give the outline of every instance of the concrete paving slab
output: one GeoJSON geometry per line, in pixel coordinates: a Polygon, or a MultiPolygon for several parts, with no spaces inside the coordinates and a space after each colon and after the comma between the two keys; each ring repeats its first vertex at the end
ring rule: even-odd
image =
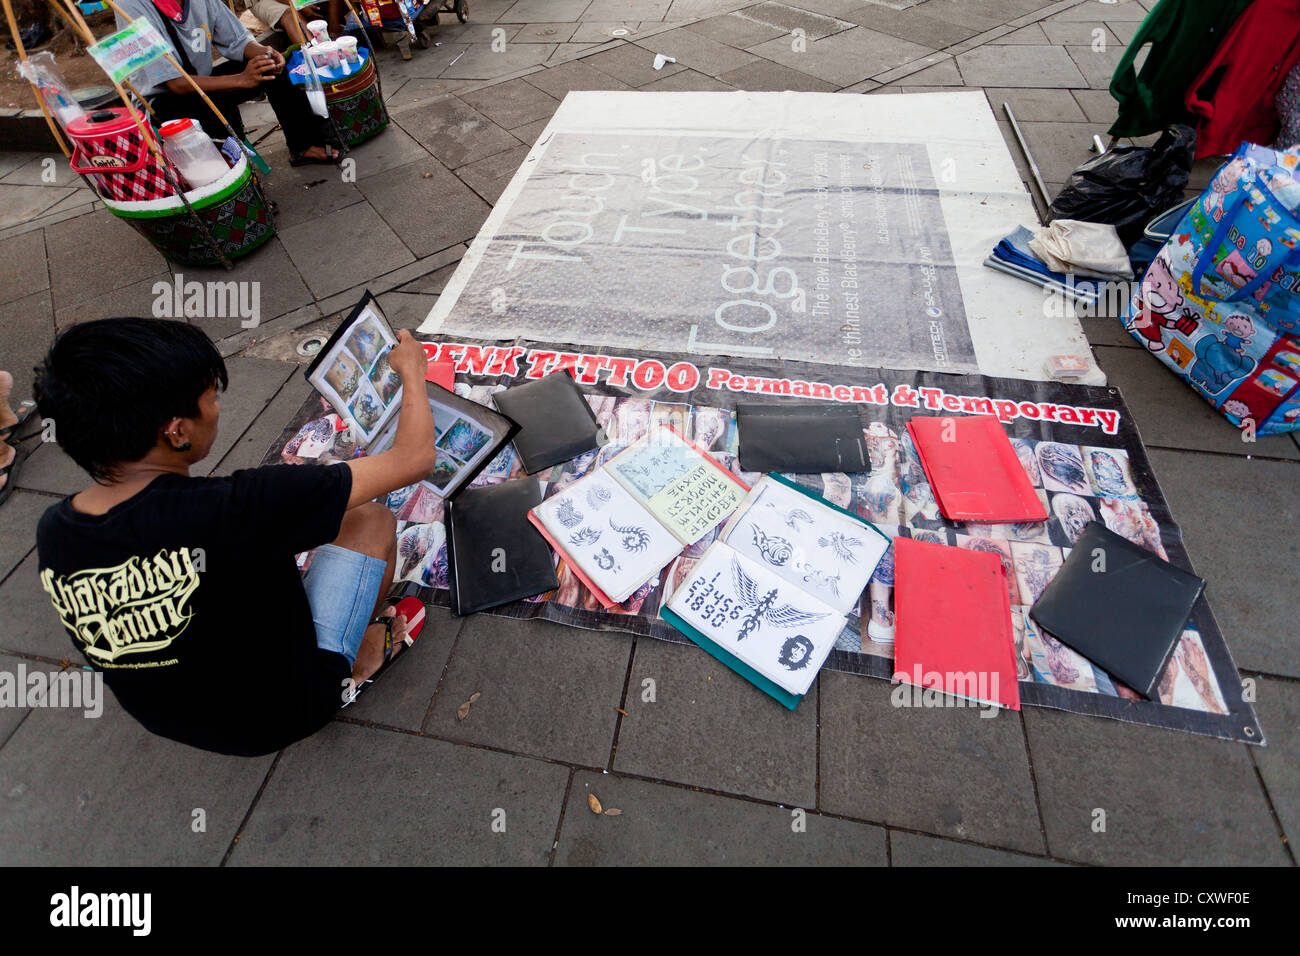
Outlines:
{"type": "Polygon", "coordinates": [[[0,242],[0,304],[6,304],[50,288],[50,278],[46,255],[44,232],[38,229],[0,242]]]}
{"type": "Polygon", "coordinates": [[[11,171],[0,178],[0,185],[44,186],[84,188],[85,180],[71,169],[70,161],[57,152],[51,153],[26,153],[18,155],[26,157],[26,161],[19,164],[11,171]]]}
{"type": "Polygon", "coordinates": [[[510,131],[515,137],[528,146],[535,145],[538,139],[545,129],[549,122],[549,119],[534,122],[521,127],[516,127],[510,131]]]}
{"type": "Polygon", "coordinates": [[[1239,668],[1300,678],[1300,648],[1295,639],[1295,568],[1300,565],[1300,550],[1291,533],[1300,514],[1300,464],[1203,453],[1152,449],[1149,453],[1154,471],[1175,518],[1179,523],[1194,566],[1207,583],[1207,596],[1239,668]],[[1238,557],[1247,534],[1251,554],[1269,556],[1265,561],[1238,557]]]}
{"type": "Polygon", "coordinates": [[[14,404],[33,397],[34,368],[44,357],[55,337],[55,325],[50,293],[42,290],[0,306],[0,366],[13,376],[13,389],[10,400],[14,404]]]}
{"type": "MultiPolygon", "coordinates": [[[[413,57],[409,62],[390,58],[383,65],[383,82],[387,84],[397,79],[432,79],[442,76],[452,61],[462,54],[468,56],[474,44],[458,42],[452,38],[435,33],[431,38],[431,43],[440,42],[440,46],[431,46],[424,50],[413,51],[413,57]]],[[[508,32],[513,28],[509,25],[502,25],[508,32]]],[[[444,80],[450,86],[454,81],[444,80]]],[[[486,49],[486,44],[479,44],[486,49]]]]}
{"type": "Polygon", "coordinates": [[[924,9],[893,10],[887,7],[859,4],[855,10],[836,15],[878,32],[936,49],[941,49],[963,41],[979,33],[982,27],[928,14],[924,9]]]}
{"type": "Polygon", "coordinates": [[[401,123],[429,153],[445,166],[452,169],[519,145],[518,141],[506,131],[457,97],[450,96],[435,102],[403,112],[401,123]]]}
{"type": "Polygon", "coordinates": [[[510,38],[510,42],[517,43],[539,43],[562,44],[569,43],[580,24],[576,21],[568,23],[558,22],[536,23],[527,24],[522,27],[510,38]]]}
{"type": "MultiPolygon", "coordinates": [[[[241,315],[236,307],[241,303],[253,304],[253,284],[235,293],[245,298],[233,299],[223,309],[224,315],[215,314],[189,318],[190,323],[201,328],[215,341],[243,331],[245,321],[268,321],[313,302],[313,297],[294,267],[278,237],[273,237],[252,255],[236,261],[234,269],[228,272],[220,267],[202,267],[171,265],[173,276],[187,284],[191,281],[221,283],[233,282],[255,284],[258,316],[241,315]]],[[[222,302],[218,299],[214,304],[221,308],[222,302]]]]}
{"type": "Polygon", "coordinates": [[[104,209],[53,225],[45,228],[47,253],[52,263],[78,263],[78,269],[56,268],[51,270],[52,287],[56,309],[94,299],[148,277],[166,271],[166,260],[138,233],[126,223],[104,209]]]}
{"type": "Polygon", "coordinates": [[[641,91],[676,92],[697,92],[706,91],[727,92],[733,90],[733,86],[720,80],[692,70],[685,70],[641,87],[641,91]]]}
{"type": "MultiPolygon", "coordinates": [[[[1076,168],[1096,155],[1089,151],[1093,136],[1104,132],[1095,124],[1084,122],[1044,122],[1028,121],[1017,112],[1016,119],[1045,181],[1059,183],[1066,181],[1076,168]]],[[[999,100],[997,114],[1003,115],[999,100]]],[[[1069,91],[1060,90],[1054,92],[1065,94],[1069,91]]],[[[1016,105],[1012,102],[1012,110],[1016,111],[1016,105]]]]}
{"type": "MultiPolygon", "coordinates": [[[[714,77],[757,61],[754,55],[728,46],[688,29],[683,28],[635,40],[635,45],[652,52],[646,55],[648,60],[653,60],[653,54],[657,53],[674,57],[679,65],[714,77]]],[[[776,44],[783,41],[768,41],[776,44]]]]}
{"type": "Polygon", "coordinates": [[[456,172],[457,177],[472,188],[482,199],[490,204],[494,205],[529,152],[531,147],[522,145],[515,148],[461,167],[456,172]]]}
{"type": "Polygon", "coordinates": [[[589,52],[594,53],[599,51],[608,44],[596,43],[563,43],[557,45],[546,62],[546,66],[557,65],[578,58],[589,52]]]}
{"type": "Polygon", "coordinates": [[[886,866],[884,829],[823,816],[805,810],[796,818],[795,808],[770,806],[620,776],[581,772],[574,776],[556,853],[556,865],[579,866],[886,866]],[[595,794],[604,809],[622,810],[621,815],[596,815],[588,805],[587,794],[595,794]]]}
{"type": "Polygon", "coordinates": [[[1096,46],[1104,48],[1115,46],[1123,47],[1119,40],[1099,19],[1095,21],[1083,21],[1053,20],[1048,19],[1039,25],[1050,43],[1062,45],[1092,47],[1096,46]]]}
{"type": "Polygon", "coordinates": [[[1139,725],[1029,707],[1024,714],[1048,843],[1053,856],[1101,865],[1286,865],[1289,861],[1244,745],[1139,725]],[[1105,826],[1104,831],[1094,830],[1094,821],[1105,826]]]}
{"type": "Polygon", "coordinates": [[[933,48],[901,40],[862,26],[820,40],[809,42],[804,52],[794,52],[787,37],[754,46],[750,52],[841,86],[849,85],[933,53],[933,48]]]}
{"type": "Polygon", "coordinates": [[[0,179],[14,172],[30,162],[35,158],[31,152],[23,151],[0,150],[0,179]]]}
{"type": "Polygon", "coordinates": [[[1136,0],[1120,0],[1116,3],[1104,3],[1099,0],[1090,0],[1053,15],[1048,19],[1052,22],[1090,22],[1098,20],[1139,22],[1145,18],[1147,9],[1136,0]]]}
{"type": "Polygon", "coordinates": [[[738,89],[753,91],[782,91],[835,92],[835,84],[766,60],[759,61],[721,75],[720,80],[738,89]]]}
{"type": "Polygon", "coordinates": [[[640,21],[635,19],[631,20],[594,21],[584,19],[580,24],[571,38],[571,42],[598,43],[621,39],[627,39],[641,31],[640,21]]]}
{"type": "Polygon", "coordinates": [[[679,63],[665,63],[659,71],[653,68],[655,54],[635,44],[624,44],[615,49],[583,58],[582,62],[586,65],[592,66],[629,85],[639,87],[682,71],[687,67],[679,63]]]}
{"type": "Polygon", "coordinates": [[[630,635],[568,628],[554,623],[477,615],[466,619],[425,731],[436,736],[587,766],[604,767],[608,762],[626,674],[631,643],[630,635]],[[482,694],[463,721],[458,718],[456,710],[476,692],[482,694]]]}
{"type": "Polygon", "coordinates": [[[518,0],[515,4],[509,8],[502,19],[524,23],[551,22],[568,22],[580,20],[590,4],[590,0],[518,0]]]}
{"type": "Polygon", "coordinates": [[[1255,706],[1269,741],[1266,747],[1252,749],[1251,753],[1262,777],[1269,797],[1292,847],[1300,830],[1300,684],[1264,678],[1258,682],[1255,706]]]}
{"type": "Polygon", "coordinates": [[[1114,72],[1125,52],[1125,48],[1117,42],[1106,45],[1102,50],[1092,46],[1081,46],[1069,45],[1065,48],[1086,80],[1089,87],[1100,90],[1107,90],[1114,72]]]}
{"type": "Polygon", "coordinates": [[[559,100],[543,92],[522,79],[513,80],[462,96],[462,101],[495,124],[507,130],[543,119],[548,119],[559,106],[559,100]]]}
{"type": "MultiPolygon", "coordinates": [[[[516,0],[474,0],[471,11],[471,21],[476,22],[495,22],[503,19],[506,12],[515,4],[516,0]]],[[[449,19],[452,23],[456,22],[454,17],[448,18],[443,17],[442,22],[447,23],[449,19]]]]}
{"type": "MultiPolygon", "coordinates": [[[[1009,103],[1016,116],[1017,123],[1040,122],[1082,123],[1087,119],[1069,90],[1046,90],[1015,88],[989,88],[984,91],[992,109],[999,118],[1004,117],[1003,103],[1009,103]]],[[[915,83],[915,78],[908,78],[907,83],[915,83]]]]}
{"type": "Polygon", "coordinates": [[[73,188],[39,185],[14,185],[0,184],[0,228],[21,224],[39,216],[60,201],[72,194],[73,188]]]}
{"type": "Polygon", "coordinates": [[[988,41],[993,44],[1038,45],[1044,45],[1050,42],[1040,23],[1034,23],[988,41]]]}
{"type": "MultiPolygon", "coordinates": [[[[1101,124],[1107,127],[1114,122],[1117,115],[1117,104],[1108,91],[1098,90],[1085,90],[1079,89],[1071,91],[1073,96],[1089,122],[1101,124]]],[[[1104,142],[1109,142],[1109,137],[1103,129],[1098,131],[1104,142]]]]}
{"type": "Polygon", "coordinates": [[[7,798],[0,814],[0,841],[9,865],[76,866],[212,866],[220,863],[272,761],[272,757],[248,758],[210,754],[152,735],[122,710],[106,688],[104,711],[99,718],[85,718],[80,711],[36,708],[0,751],[0,777],[4,778],[7,798]],[[201,810],[204,830],[196,832],[196,810],[201,810]]]}
{"type": "Polygon", "coordinates": [[[107,292],[95,298],[84,300],[72,305],[58,308],[54,314],[57,329],[61,333],[74,324],[100,318],[133,315],[150,317],[156,295],[154,289],[158,283],[172,283],[171,273],[165,270],[128,285],[107,292]]]}
{"type": "Polygon", "coordinates": [[[663,20],[668,21],[689,20],[705,18],[736,10],[748,6],[752,0],[674,0],[663,20]]]}
{"type": "Polygon", "coordinates": [[[906,76],[900,81],[912,86],[928,86],[959,87],[963,86],[962,78],[956,66],[955,60],[950,58],[906,76]]]}
{"type": "Polygon", "coordinates": [[[405,328],[413,330],[423,323],[437,299],[437,295],[431,295],[397,291],[391,291],[379,296],[380,304],[394,329],[405,328]]]}
{"type": "MultiPolygon", "coordinates": [[[[68,658],[76,652],[39,581],[38,557],[34,549],[0,585],[0,619],[7,623],[0,635],[0,650],[58,661],[68,658]]],[[[82,487],[90,484],[87,478],[82,487]]],[[[4,845],[3,837],[0,837],[0,845],[4,845]]],[[[4,825],[0,824],[0,834],[4,825]]]]}
{"type": "Polygon", "coordinates": [[[773,0],[766,0],[746,7],[740,12],[741,16],[781,29],[791,36],[798,35],[796,31],[801,31],[804,38],[812,40],[819,39],[853,28],[856,23],[773,0]]]}
{"type": "Polygon", "coordinates": [[[580,16],[583,21],[652,20],[664,20],[669,10],[672,0],[592,0],[580,16]]]}
{"type": "Polygon", "coordinates": [[[889,834],[890,844],[890,865],[897,867],[999,867],[1057,866],[1061,864],[1039,857],[957,842],[899,830],[891,830],[889,834]]]}
{"type": "Polygon", "coordinates": [[[467,248],[463,245],[456,245],[428,258],[425,272],[400,286],[400,291],[415,294],[441,294],[467,248]]]}
{"type": "MultiPolygon", "coordinates": [[[[315,296],[324,297],[365,282],[375,274],[377,262],[396,267],[414,260],[415,256],[369,203],[359,203],[280,231],[280,238],[295,267],[315,296]],[[332,237],[341,235],[366,236],[365,255],[361,257],[354,246],[334,241],[332,237]]],[[[374,184],[389,182],[390,176],[365,181],[366,188],[374,189],[374,184]]]]}
{"type": "Polygon", "coordinates": [[[52,497],[16,489],[7,500],[0,513],[3,517],[3,531],[0,535],[0,581],[4,580],[34,548],[37,523],[46,509],[58,500],[52,497]]]}
{"type": "Polygon", "coordinates": [[[823,671],[819,678],[822,693],[820,782],[822,811],[1038,854],[1044,853],[1032,782],[1019,717],[1013,712],[1002,712],[991,718],[981,718],[979,709],[962,707],[920,708],[895,707],[891,701],[891,684],[873,678],[823,671]]]}
{"type": "Polygon", "coordinates": [[[412,252],[419,256],[425,256],[475,237],[490,209],[471,189],[435,160],[427,159],[401,168],[385,176],[363,181],[359,185],[370,204],[412,252]]]}
{"type": "MultiPolygon", "coordinates": [[[[6,743],[32,709],[31,707],[6,706],[0,709],[0,749],[6,743]]],[[[18,668],[23,667],[29,674],[34,666],[48,673],[48,667],[44,665],[35,665],[31,662],[9,655],[0,655],[0,673],[12,674],[17,681],[19,674],[24,673],[18,668]]]]}
{"type": "Polygon", "coordinates": [[[1087,87],[1088,83],[1066,51],[1057,46],[1013,45],[987,45],[961,54],[956,58],[966,84],[973,86],[994,87],[1070,88],[1087,87]]]}
{"type": "Polygon", "coordinates": [[[590,90],[624,90],[631,89],[628,85],[600,70],[585,63],[581,60],[577,60],[526,76],[524,81],[561,101],[569,91],[590,90]]]}
{"type": "Polygon", "coordinates": [[[816,683],[793,713],[696,647],[641,638],[637,645],[624,709],[630,713],[621,722],[613,770],[810,809],[816,807],[817,745],[817,694],[816,683]],[[653,690],[653,701],[645,699],[653,690]]]}
{"type": "Polygon", "coordinates": [[[451,79],[493,79],[510,75],[546,62],[556,49],[554,45],[537,43],[510,43],[502,50],[496,50],[489,44],[471,44],[462,57],[447,66],[440,76],[451,79]]]}
{"type": "Polygon", "coordinates": [[[55,443],[44,443],[33,451],[17,475],[16,488],[43,492],[60,496],[78,493],[88,487],[90,479],[55,443]]]}
{"type": "Polygon", "coordinates": [[[393,120],[400,123],[403,115],[408,108],[421,104],[426,104],[457,92],[468,81],[447,80],[428,78],[412,78],[405,81],[387,100],[390,116],[393,120]]]}
{"type": "Polygon", "coordinates": [[[1297,459],[1296,447],[1285,435],[1259,437],[1254,444],[1244,443],[1239,431],[1186,383],[1145,351],[1101,346],[1095,349],[1095,354],[1112,387],[1119,388],[1140,431],[1143,441],[1149,446],[1215,451],[1231,455],[1251,455],[1297,459]]]}
{"type": "Polygon", "coordinates": [[[1124,328],[1121,319],[1113,315],[1099,315],[1097,316],[1080,316],[1079,321],[1090,343],[1094,346],[1101,345],[1117,347],[1143,349],[1142,345],[1128,332],[1124,328]]]}
{"type": "Polygon", "coordinates": [[[547,865],[569,774],[563,766],[387,731],[363,728],[337,722],[285,751],[229,859],[231,865],[547,865]]]}
{"type": "Polygon", "coordinates": [[[744,49],[780,37],[787,36],[789,31],[780,27],[758,22],[737,12],[714,17],[688,25],[686,28],[717,42],[739,49],[744,49]]]}
{"type": "MultiPolygon", "coordinates": [[[[447,17],[438,27],[433,39],[440,42],[464,45],[474,43],[484,44],[508,42],[516,37],[526,24],[520,22],[477,22],[477,17],[472,17],[470,22],[459,24],[454,17],[447,17]]],[[[420,54],[413,50],[414,55],[420,54]]]]}
{"type": "MultiPolygon", "coordinates": [[[[922,8],[916,12],[928,17],[972,28],[976,33],[1004,25],[1006,20],[987,8],[986,4],[969,2],[971,0],[926,0],[922,8]]],[[[875,11],[868,5],[860,15],[868,19],[875,11]]],[[[845,14],[846,18],[853,19],[854,14],[845,14]]]]}
{"type": "Polygon", "coordinates": [[[277,230],[281,231],[311,221],[320,215],[336,211],[364,200],[354,183],[343,181],[340,170],[323,166],[303,167],[290,170],[286,161],[273,166],[272,171],[265,179],[267,197],[277,204],[275,219],[277,230]]]}
{"type": "Polygon", "coordinates": [[[427,608],[424,628],[413,646],[399,652],[412,655],[399,665],[395,663],[382,679],[367,689],[357,702],[339,713],[345,720],[371,722],[418,733],[431,705],[464,620],[453,616],[448,609],[431,606],[427,608]]]}

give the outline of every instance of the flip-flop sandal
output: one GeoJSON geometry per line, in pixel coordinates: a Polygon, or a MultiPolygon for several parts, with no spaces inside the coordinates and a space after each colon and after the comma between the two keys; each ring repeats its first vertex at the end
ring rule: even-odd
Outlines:
{"type": "Polygon", "coordinates": [[[0,477],[6,478],[4,484],[0,489],[0,505],[2,505],[12,493],[16,486],[18,468],[30,454],[30,450],[24,447],[16,445],[10,445],[15,451],[13,459],[7,464],[0,468],[0,477]]]}
{"type": "Polygon", "coordinates": [[[393,606],[394,614],[390,616],[381,616],[369,622],[370,625],[381,624],[386,626],[384,637],[384,661],[375,673],[355,687],[350,698],[343,704],[344,708],[355,702],[364,690],[376,682],[396,661],[405,656],[422,630],[426,615],[425,605],[416,597],[410,596],[403,599],[393,606]],[[407,650],[400,653],[396,653],[396,646],[393,640],[393,624],[399,615],[407,618],[407,635],[401,642],[407,650]]]}
{"type": "Polygon", "coordinates": [[[336,165],[343,157],[343,152],[327,144],[322,144],[322,148],[327,151],[326,157],[321,158],[307,157],[304,151],[291,155],[289,166],[294,167],[311,164],[336,165]]]}
{"type": "Polygon", "coordinates": [[[8,442],[36,412],[36,403],[32,400],[27,400],[20,403],[16,412],[17,416],[17,421],[0,429],[0,442],[8,442]]]}

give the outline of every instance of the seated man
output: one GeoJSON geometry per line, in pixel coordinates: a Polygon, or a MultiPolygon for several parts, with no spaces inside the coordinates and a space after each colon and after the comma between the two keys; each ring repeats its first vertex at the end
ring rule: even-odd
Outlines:
{"type": "Polygon", "coordinates": [[[57,442],[95,481],[88,489],[50,506],[37,525],[39,578],[74,643],[130,713],[154,733],[219,753],[251,755],[270,753],[321,728],[360,684],[411,644],[402,616],[378,617],[395,570],[395,518],[373,498],[421,480],[435,466],[434,425],[424,387],[426,359],[419,342],[403,330],[389,360],[405,386],[395,441],[385,453],[330,465],[276,465],[240,471],[225,477],[190,477],[190,468],[208,455],[217,436],[221,391],[228,385],[225,364],[207,336],[196,327],[168,320],[119,318],[77,324],[58,337],[38,370],[34,389],[41,416],[55,420],[57,442]],[[300,578],[294,555],[317,548],[307,574],[300,578]]]}
{"type": "MultiPolygon", "coordinates": [[[[293,165],[337,162],[341,152],[327,143],[327,122],[311,112],[305,90],[290,83],[282,54],[258,43],[222,0],[121,0],[119,6],[132,19],[145,18],[172,46],[175,59],[222,112],[239,137],[246,135],[237,105],[265,92],[283,131],[293,165]],[[215,51],[229,58],[227,62],[214,68],[215,51]]],[[[137,90],[151,101],[157,123],[176,118],[198,119],[210,137],[223,141],[229,133],[181,74],[164,59],[156,60],[137,71],[137,90]]]]}

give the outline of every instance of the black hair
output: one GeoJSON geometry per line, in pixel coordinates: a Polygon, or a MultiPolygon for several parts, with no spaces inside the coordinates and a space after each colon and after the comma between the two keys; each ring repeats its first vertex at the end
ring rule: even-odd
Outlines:
{"type": "Polygon", "coordinates": [[[158,441],[159,429],[174,417],[198,418],[200,397],[213,385],[225,390],[229,379],[224,361],[208,336],[200,329],[181,321],[123,316],[78,324],[59,335],[35,372],[34,393],[41,417],[54,420],[56,442],[99,484],[112,482],[119,464],[143,459],[158,441]]]}

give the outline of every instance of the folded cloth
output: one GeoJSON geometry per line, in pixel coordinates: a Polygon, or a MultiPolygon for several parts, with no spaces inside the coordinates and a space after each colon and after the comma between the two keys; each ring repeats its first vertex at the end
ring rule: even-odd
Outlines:
{"type": "Polygon", "coordinates": [[[1004,237],[985,261],[984,265],[1047,288],[1055,290],[1084,303],[1095,304],[1100,296],[1103,283],[1099,280],[1060,273],[1051,270],[1029,250],[1028,244],[1033,234],[1023,226],[1004,237]]]}
{"type": "Polygon", "coordinates": [[[1133,273],[1127,251],[1114,225],[1107,223],[1059,219],[1036,231],[1028,244],[1028,249],[1053,271],[1109,279],[1133,279],[1133,273]]]}

